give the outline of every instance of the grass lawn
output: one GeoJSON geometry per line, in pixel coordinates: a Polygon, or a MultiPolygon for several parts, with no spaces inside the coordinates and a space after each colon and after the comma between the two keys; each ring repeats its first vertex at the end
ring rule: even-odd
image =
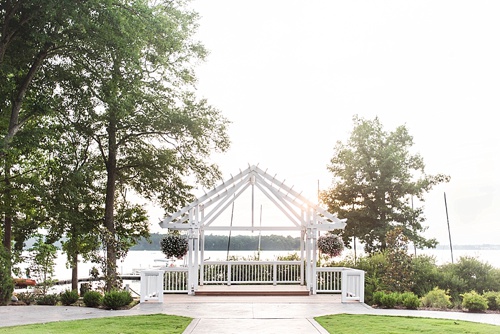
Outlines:
{"type": "Polygon", "coordinates": [[[157,333],[181,334],[186,328],[192,320],[191,318],[161,314],[154,315],[126,316],[69,321],[55,322],[43,324],[28,325],[9,327],[0,327],[0,333],[19,334],[27,334],[31,333],[44,334],[59,334],[63,333],[80,334],[102,333],[113,334],[127,334],[138,333],[142,334],[157,333]]]}
{"type": "Polygon", "coordinates": [[[353,333],[376,334],[396,334],[415,333],[438,334],[463,334],[467,333],[484,334],[496,334],[500,333],[500,326],[462,321],[455,320],[437,319],[414,317],[387,316],[365,315],[357,315],[340,314],[318,317],[314,319],[325,328],[331,334],[335,333],[348,334],[353,333]]]}

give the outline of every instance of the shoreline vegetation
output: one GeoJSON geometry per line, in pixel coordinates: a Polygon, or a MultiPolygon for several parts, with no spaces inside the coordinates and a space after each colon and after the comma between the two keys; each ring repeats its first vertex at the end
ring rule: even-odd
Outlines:
{"type": "MultiPolygon", "coordinates": [[[[260,239],[260,251],[296,251],[300,250],[300,238],[296,237],[270,234],[272,235],[250,235],[252,236],[239,235],[231,236],[230,243],[228,235],[214,235],[210,234],[205,236],[205,250],[210,251],[223,251],[228,250],[229,243],[229,250],[239,250],[246,251],[257,250],[259,245],[259,237],[260,239]]],[[[149,239],[143,238],[139,239],[136,245],[130,248],[131,251],[139,251],[143,250],[154,251],[161,251],[160,242],[165,235],[160,233],[152,233],[149,239]]],[[[465,244],[463,245],[454,245],[452,250],[500,250],[500,244],[465,244]]],[[[438,244],[435,249],[440,250],[447,250],[451,247],[445,244],[438,244]]],[[[29,249],[34,243],[36,239],[28,239],[26,243],[25,249],[29,249]]],[[[60,244],[58,241],[55,245],[60,249],[60,244]]]]}
{"type": "MultiPolygon", "coordinates": [[[[210,234],[205,236],[205,250],[212,251],[222,251],[227,249],[229,242],[230,250],[244,250],[249,251],[257,249],[259,244],[259,235],[254,235],[250,236],[240,235],[231,236],[230,244],[228,235],[214,235],[210,234]]],[[[300,249],[300,237],[285,236],[272,234],[261,236],[260,250],[266,251],[270,250],[297,251],[300,249]]],[[[136,245],[129,250],[160,250],[160,242],[165,234],[156,233],[152,233],[149,242],[146,238],[141,238],[136,245]]],[[[473,244],[469,245],[454,245],[453,250],[500,250],[500,244],[473,244]]],[[[434,249],[443,250],[447,250],[451,247],[447,245],[440,244],[434,249]]]]}

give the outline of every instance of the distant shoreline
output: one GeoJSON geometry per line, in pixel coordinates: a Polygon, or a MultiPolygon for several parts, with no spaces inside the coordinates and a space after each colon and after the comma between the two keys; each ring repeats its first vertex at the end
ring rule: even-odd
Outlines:
{"type": "MultiPolygon", "coordinates": [[[[500,250],[500,245],[492,244],[482,244],[480,245],[453,245],[453,249],[456,250],[500,250]]],[[[444,250],[450,249],[450,245],[445,245],[439,244],[433,249],[444,250]]],[[[429,248],[427,249],[431,249],[433,248],[429,248]]]]}

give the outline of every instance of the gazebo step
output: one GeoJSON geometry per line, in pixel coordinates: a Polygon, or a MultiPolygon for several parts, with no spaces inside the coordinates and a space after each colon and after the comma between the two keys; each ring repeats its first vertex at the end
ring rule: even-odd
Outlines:
{"type": "Polygon", "coordinates": [[[252,285],[236,286],[238,285],[227,286],[221,285],[223,286],[204,286],[199,288],[195,293],[196,296],[309,296],[309,292],[305,286],[278,286],[256,285],[252,285]]]}
{"type": "Polygon", "coordinates": [[[309,296],[309,291],[198,291],[194,294],[197,296],[309,296]]]}

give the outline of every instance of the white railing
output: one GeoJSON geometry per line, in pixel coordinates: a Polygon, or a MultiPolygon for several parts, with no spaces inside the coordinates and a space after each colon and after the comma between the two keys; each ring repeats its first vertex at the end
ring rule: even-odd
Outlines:
{"type": "Polygon", "coordinates": [[[343,267],[316,267],[316,274],[317,277],[316,282],[316,291],[319,293],[341,293],[341,274],[343,270],[348,269],[343,267]]]}
{"type": "Polygon", "coordinates": [[[342,272],[342,287],[341,302],[354,301],[364,302],[364,289],[365,281],[364,276],[365,272],[361,270],[353,269],[347,269],[342,272]]]}
{"type": "Polygon", "coordinates": [[[188,292],[188,267],[163,267],[162,270],[164,270],[163,291],[165,293],[171,293],[188,292]]]}
{"type": "MultiPolygon", "coordinates": [[[[206,260],[200,268],[200,285],[219,284],[229,285],[234,284],[301,284],[301,261],[225,261],[219,262],[206,260]]],[[[341,302],[354,301],[364,302],[364,271],[360,270],[342,267],[316,267],[316,285],[313,293],[341,293],[341,302]]],[[[179,293],[188,292],[188,267],[163,267],[164,272],[163,279],[163,293],[179,293]]]]}
{"type": "Polygon", "coordinates": [[[202,266],[200,281],[200,285],[209,284],[257,284],[272,283],[273,285],[291,283],[301,283],[301,261],[224,261],[220,262],[212,261],[205,261],[202,266]]]}
{"type": "Polygon", "coordinates": [[[316,293],[341,293],[341,302],[354,301],[364,302],[364,271],[360,270],[342,267],[317,267],[316,270],[317,277],[316,284],[316,293]]]}
{"type": "Polygon", "coordinates": [[[163,289],[162,287],[164,271],[160,270],[143,270],[140,274],[141,289],[140,290],[140,302],[151,301],[151,300],[156,301],[163,303],[163,289]]]}

